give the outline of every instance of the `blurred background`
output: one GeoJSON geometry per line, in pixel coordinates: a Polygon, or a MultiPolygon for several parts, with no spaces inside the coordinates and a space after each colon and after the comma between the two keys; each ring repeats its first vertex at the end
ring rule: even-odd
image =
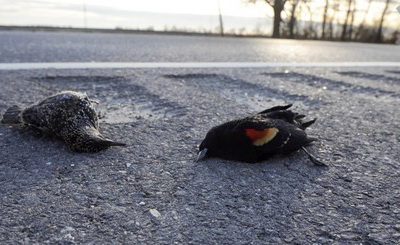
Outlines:
{"type": "Polygon", "coordinates": [[[171,0],[167,1],[159,0],[116,0],[112,1],[96,0],[0,0],[0,25],[2,29],[19,28],[30,28],[37,29],[78,28],[86,30],[100,29],[120,31],[199,33],[206,35],[250,36],[264,36],[278,38],[309,39],[387,43],[400,43],[400,14],[397,9],[400,5],[400,0],[205,0],[201,1],[171,0]]]}

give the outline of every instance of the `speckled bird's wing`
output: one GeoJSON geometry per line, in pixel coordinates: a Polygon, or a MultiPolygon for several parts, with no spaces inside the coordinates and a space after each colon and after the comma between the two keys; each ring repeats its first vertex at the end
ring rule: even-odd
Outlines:
{"type": "Polygon", "coordinates": [[[24,124],[29,127],[40,130],[41,131],[47,133],[51,133],[52,129],[49,124],[46,120],[46,116],[44,115],[43,114],[41,110],[37,110],[37,106],[32,106],[27,108],[22,112],[21,117],[24,124]]]}
{"type": "Polygon", "coordinates": [[[91,126],[98,129],[98,118],[95,110],[91,102],[85,94],[73,92],[63,92],[47,98],[37,104],[27,108],[22,114],[23,121],[28,126],[36,128],[45,132],[52,133],[56,135],[59,135],[63,127],[67,124],[69,125],[71,121],[76,121],[74,122],[84,125],[76,125],[79,126],[91,126]]]}

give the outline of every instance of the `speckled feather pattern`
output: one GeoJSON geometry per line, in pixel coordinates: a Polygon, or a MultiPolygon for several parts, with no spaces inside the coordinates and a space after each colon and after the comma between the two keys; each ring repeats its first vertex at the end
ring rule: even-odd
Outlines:
{"type": "Polygon", "coordinates": [[[112,145],[124,145],[107,139],[99,133],[99,126],[98,117],[92,102],[85,93],[70,91],[65,91],[49,97],[36,104],[24,109],[20,115],[22,123],[29,127],[37,129],[47,134],[60,139],[67,143],[70,149],[77,152],[96,152],[106,148],[112,145]]]}

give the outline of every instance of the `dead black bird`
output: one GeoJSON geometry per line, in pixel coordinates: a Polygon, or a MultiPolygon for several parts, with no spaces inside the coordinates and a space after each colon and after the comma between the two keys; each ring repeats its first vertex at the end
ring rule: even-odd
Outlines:
{"type": "Polygon", "coordinates": [[[113,141],[104,137],[99,131],[99,126],[98,117],[93,105],[94,100],[90,100],[86,94],[72,91],[64,91],[49,97],[34,105],[28,107],[24,109],[16,105],[9,108],[3,116],[1,123],[16,126],[25,126],[31,128],[36,129],[49,135],[60,139],[67,143],[71,150],[77,152],[97,152],[112,146],[123,146],[126,144],[113,141]]]}
{"type": "Polygon", "coordinates": [[[302,149],[309,157],[314,164],[320,166],[325,166],[325,164],[309,153],[305,147],[317,139],[306,136],[305,129],[314,123],[316,119],[306,122],[302,120],[305,116],[288,110],[292,105],[290,104],[285,106],[277,106],[263,111],[255,115],[236,120],[231,121],[215,127],[210,130],[200,145],[197,161],[207,157],[217,157],[225,159],[252,163],[262,161],[276,154],[287,154],[302,149]]]}

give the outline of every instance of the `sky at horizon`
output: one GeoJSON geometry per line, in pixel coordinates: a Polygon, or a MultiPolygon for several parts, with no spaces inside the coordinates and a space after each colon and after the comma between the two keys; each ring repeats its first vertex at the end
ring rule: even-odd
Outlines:
{"type": "MultiPolygon", "coordinates": [[[[190,30],[217,31],[219,25],[218,12],[219,5],[224,19],[225,30],[251,34],[257,32],[265,34],[270,34],[272,26],[273,9],[261,0],[252,5],[244,0],[204,0],[200,1],[180,0],[170,0],[166,1],[160,0],[115,0],[111,1],[101,0],[0,0],[0,25],[43,26],[103,28],[145,29],[164,30],[178,29],[183,30],[190,30]]],[[[309,10],[305,9],[299,19],[307,21],[311,18],[315,21],[320,21],[325,1],[319,0],[313,0],[309,6],[309,10]]],[[[384,5],[382,1],[374,1],[367,19],[372,23],[379,18],[384,5]]],[[[400,13],[398,16],[391,14],[387,21],[389,26],[396,28],[400,23],[400,13]]],[[[361,12],[366,8],[368,0],[357,0],[357,9],[361,12]]],[[[338,18],[344,18],[346,6],[338,6],[342,9],[338,14],[338,18]]],[[[363,14],[356,16],[356,22],[361,20],[363,14]]],[[[397,12],[395,8],[388,13],[397,12]]],[[[398,2],[400,6],[400,0],[393,0],[398,2]]],[[[284,18],[286,13],[282,12],[284,18]]]]}

